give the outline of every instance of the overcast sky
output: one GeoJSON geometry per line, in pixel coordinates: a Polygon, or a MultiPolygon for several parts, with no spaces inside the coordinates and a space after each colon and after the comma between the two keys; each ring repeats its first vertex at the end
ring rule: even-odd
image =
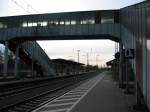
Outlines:
{"type": "Polygon", "coordinates": [[[59,12],[76,11],[93,10],[110,9],[117,9],[133,4],[143,1],[145,0],[0,0],[0,16],[16,15],[27,14],[27,12],[23,9],[25,9],[31,12],[32,13],[44,13],[59,12]],[[32,8],[29,6],[30,4],[32,7],[32,8]],[[17,4],[14,3],[16,2],[17,4]],[[33,10],[34,9],[36,10],[33,10]]]}
{"type": "MultiPolygon", "coordinates": [[[[46,13],[61,12],[80,11],[93,10],[114,9],[119,9],[145,0],[0,0],[0,16],[4,16],[23,15],[31,13],[29,14],[46,13]]],[[[79,40],[75,40],[73,41],[45,41],[39,42],[39,43],[46,52],[50,57],[51,58],[59,58],[72,59],[76,61],[77,61],[77,50],[80,49],[80,61],[86,63],[86,53],[89,53],[90,64],[96,64],[96,55],[100,66],[111,59],[113,59],[114,51],[114,47],[115,43],[109,40],[88,40],[84,41],[79,40]]]]}

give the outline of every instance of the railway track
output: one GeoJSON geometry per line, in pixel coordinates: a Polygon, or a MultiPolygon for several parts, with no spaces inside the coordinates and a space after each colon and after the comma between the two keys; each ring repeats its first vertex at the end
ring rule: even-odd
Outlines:
{"type": "Polygon", "coordinates": [[[2,94],[0,94],[0,112],[30,112],[35,109],[47,102],[52,100],[63,94],[80,83],[84,80],[85,80],[96,75],[98,73],[88,73],[84,74],[80,74],[80,75],[64,77],[60,78],[56,78],[52,81],[44,82],[38,85],[33,85],[35,86],[21,88],[21,91],[20,88],[13,90],[15,91],[9,91],[11,92],[6,91],[2,94]]]}

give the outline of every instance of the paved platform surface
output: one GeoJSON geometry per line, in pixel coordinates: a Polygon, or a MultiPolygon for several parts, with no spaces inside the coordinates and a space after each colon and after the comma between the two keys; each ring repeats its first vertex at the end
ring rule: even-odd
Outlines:
{"type": "Polygon", "coordinates": [[[107,74],[109,73],[106,73],[103,79],[99,81],[89,93],[70,111],[73,112],[129,112],[129,107],[126,101],[124,94],[116,85],[112,80],[111,77],[112,76],[107,74]]]}
{"type": "Polygon", "coordinates": [[[111,76],[109,73],[110,72],[104,72],[84,83],[72,90],[62,96],[61,96],[39,108],[33,111],[34,112],[136,112],[130,108],[135,102],[135,97],[132,95],[125,95],[123,91],[116,86],[115,82],[112,81],[111,76]]]}

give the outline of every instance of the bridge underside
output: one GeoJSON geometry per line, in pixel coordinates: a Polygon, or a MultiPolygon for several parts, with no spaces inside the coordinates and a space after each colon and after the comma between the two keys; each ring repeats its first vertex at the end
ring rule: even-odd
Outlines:
{"type": "Polygon", "coordinates": [[[17,37],[12,39],[11,41],[21,41],[19,42],[24,41],[28,41],[43,40],[96,40],[103,39],[107,39],[117,42],[121,41],[120,40],[119,38],[112,36],[108,34],[105,34],[101,35],[84,35],[72,36],[68,35],[62,36],[37,36],[25,37],[27,36],[23,37],[17,37]]]}

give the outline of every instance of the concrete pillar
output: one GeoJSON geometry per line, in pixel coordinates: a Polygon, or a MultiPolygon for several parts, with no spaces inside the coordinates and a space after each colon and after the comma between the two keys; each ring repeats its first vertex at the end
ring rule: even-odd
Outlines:
{"type": "Polygon", "coordinates": [[[126,74],[126,88],[125,92],[126,94],[130,94],[131,93],[129,89],[129,74],[130,76],[129,67],[129,63],[127,59],[125,61],[126,68],[125,66],[126,70],[125,72],[126,74]]]}
{"type": "Polygon", "coordinates": [[[15,72],[14,70],[15,74],[15,78],[16,78],[20,77],[18,75],[18,64],[19,58],[18,60],[19,56],[19,46],[20,45],[16,46],[15,57],[15,72]]]}
{"type": "Polygon", "coordinates": [[[121,87],[122,89],[123,85],[123,71],[122,73],[123,69],[123,45],[121,41],[119,44],[119,47],[120,56],[119,67],[119,87],[121,87]]]}
{"type": "Polygon", "coordinates": [[[34,76],[34,61],[32,57],[32,76],[34,76]]]}
{"type": "Polygon", "coordinates": [[[7,77],[8,71],[8,43],[9,45],[8,41],[5,41],[5,45],[4,58],[4,69],[3,74],[4,72],[3,77],[6,78],[7,77]]]}

